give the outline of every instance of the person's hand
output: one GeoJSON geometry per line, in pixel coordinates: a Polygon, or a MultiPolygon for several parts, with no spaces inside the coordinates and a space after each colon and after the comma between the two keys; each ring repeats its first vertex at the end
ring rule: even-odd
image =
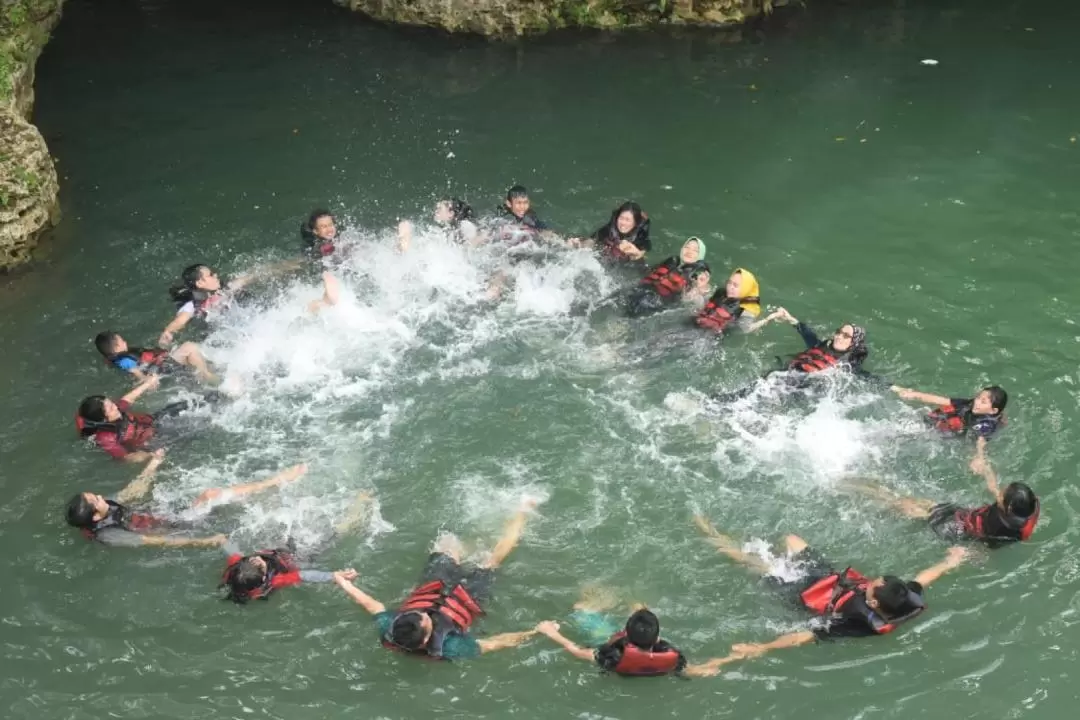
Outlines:
{"type": "Polygon", "coordinates": [[[970,461],[969,467],[973,473],[982,474],[986,471],[987,465],[985,457],[981,455],[977,455],[970,461]]]}
{"type": "Polygon", "coordinates": [[[358,573],[355,569],[350,568],[333,572],[334,581],[349,582],[354,580],[358,577],[358,573]]]}
{"type": "Polygon", "coordinates": [[[767,651],[764,645],[755,643],[739,643],[731,645],[731,651],[733,655],[742,658],[749,658],[761,656],[767,651]]]}
{"type": "Polygon", "coordinates": [[[168,331],[163,331],[158,339],[158,343],[159,347],[165,348],[172,344],[174,337],[172,333],[168,331]]]}
{"type": "Polygon", "coordinates": [[[778,318],[785,321],[792,325],[798,325],[798,320],[793,316],[790,313],[786,308],[781,307],[776,310],[776,314],[778,318]]]}
{"type": "Polygon", "coordinates": [[[152,452],[152,456],[148,463],[148,465],[155,467],[159,466],[163,462],[165,458],[166,452],[164,448],[160,448],[152,452]]]}
{"type": "Polygon", "coordinates": [[[196,507],[220,498],[224,494],[224,490],[220,488],[211,488],[204,491],[192,502],[192,506],[196,507]]]}
{"type": "Polygon", "coordinates": [[[574,248],[580,248],[583,242],[582,238],[574,237],[570,237],[566,239],[566,246],[574,248]]]}
{"type": "Polygon", "coordinates": [[[947,561],[954,567],[960,565],[969,554],[968,548],[957,546],[953,546],[947,552],[947,561]]]}
{"type": "Polygon", "coordinates": [[[537,624],[535,628],[535,631],[548,637],[552,637],[560,632],[560,626],[557,622],[548,620],[550,621],[543,621],[537,624]]]}
{"type": "Polygon", "coordinates": [[[150,375],[141,385],[149,390],[153,390],[159,388],[161,380],[159,375],[150,375]]]}

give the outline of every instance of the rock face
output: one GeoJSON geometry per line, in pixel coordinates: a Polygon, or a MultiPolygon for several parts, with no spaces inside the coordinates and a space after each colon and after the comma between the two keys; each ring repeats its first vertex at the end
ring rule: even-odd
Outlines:
{"type": "Polygon", "coordinates": [[[505,35],[519,35],[567,27],[598,27],[602,28],[631,27],[662,24],[731,25],[772,10],[774,6],[786,5],[789,0],[334,0],[340,4],[382,21],[442,28],[452,32],[467,32],[492,36],[505,35]]]}
{"type": "Polygon", "coordinates": [[[40,236],[59,220],[58,183],[56,172],[46,144],[37,128],[29,122],[33,104],[34,65],[60,15],[61,0],[5,0],[0,7],[0,269],[7,269],[27,261],[40,236]]]}

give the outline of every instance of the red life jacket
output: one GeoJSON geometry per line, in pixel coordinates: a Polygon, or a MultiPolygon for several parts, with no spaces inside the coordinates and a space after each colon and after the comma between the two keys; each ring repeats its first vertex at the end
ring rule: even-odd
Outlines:
{"type": "Polygon", "coordinates": [[[117,353],[106,357],[106,361],[112,365],[122,370],[119,365],[120,360],[129,359],[135,361],[140,367],[140,369],[147,367],[155,367],[160,368],[165,361],[169,359],[169,351],[164,349],[157,348],[149,349],[129,347],[127,351],[121,353],[117,353]]]}
{"type": "Polygon", "coordinates": [[[1003,414],[974,416],[969,407],[956,408],[952,403],[942,406],[930,412],[928,418],[935,428],[944,433],[955,435],[964,435],[971,429],[976,429],[981,436],[988,436],[1007,423],[1003,414]]]}
{"type": "Polygon", "coordinates": [[[238,553],[230,555],[222,579],[221,585],[230,588],[228,597],[242,603],[255,599],[265,599],[276,589],[301,583],[299,567],[290,553],[280,550],[260,550],[252,556],[245,556],[238,553]],[[263,583],[256,588],[238,593],[231,588],[231,581],[239,563],[249,557],[261,557],[266,563],[267,568],[263,583]]]}
{"type": "Polygon", "coordinates": [[[721,333],[726,329],[729,324],[737,320],[744,311],[740,304],[744,302],[758,302],[758,298],[754,297],[738,298],[728,298],[721,288],[708,302],[695,319],[697,326],[721,333]]]}
{"type": "Polygon", "coordinates": [[[845,615],[855,615],[861,619],[877,634],[886,634],[893,631],[898,625],[916,616],[926,608],[921,596],[909,590],[909,604],[913,609],[903,616],[887,620],[867,605],[865,592],[871,581],[856,571],[849,568],[842,573],[834,573],[816,582],[801,593],[801,600],[806,607],[817,615],[831,616],[846,607],[845,615]]]}
{"type": "Polygon", "coordinates": [[[442,646],[445,639],[451,632],[466,633],[476,618],[483,614],[483,610],[461,583],[450,586],[440,580],[433,580],[414,589],[398,609],[398,613],[419,612],[430,616],[434,626],[432,635],[426,646],[414,652],[393,643],[388,633],[381,639],[383,646],[389,649],[412,654],[425,655],[434,659],[442,659],[442,646]]]}
{"type": "Polygon", "coordinates": [[[146,414],[121,411],[121,418],[114,422],[98,422],[85,419],[77,414],[75,418],[76,427],[80,437],[87,437],[92,438],[101,432],[110,432],[115,434],[118,442],[128,450],[134,452],[147,444],[154,434],[154,420],[152,416],[146,414]]]}
{"type": "Polygon", "coordinates": [[[962,524],[965,534],[977,539],[986,540],[1012,540],[1027,541],[1032,534],[1038,522],[1040,515],[1040,502],[1036,500],[1035,510],[1031,515],[1024,519],[1007,517],[995,504],[990,504],[971,510],[959,510],[955,515],[962,524]],[[1001,514],[1001,519],[1006,528],[1007,535],[1003,537],[997,534],[989,534],[987,515],[995,510],[1001,514]]]}
{"type": "Polygon", "coordinates": [[[788,369],[797,370],[808,373],[823,371],[835,366],[841,360],[823,345],[802,351],[789,362],[788,369]]]}
{"type": "Polygon", "coordinates": [[[205,317],[210,309],[218,305],[222,302],[224,295],[220,290],[210,293],[197,289],[192,291],[192,301],[194,308],[194,316],[199,317],[205,317]]]}
{"type": "Polygon", "coordinates": [[[150,514],[134,512],[125,506],[108,499],[109,510],[106,516],[89,528],[84,528],[80,530],[87,539],[96,540],[99,532],[108,528],[114,527],[138,533],[143,533],[164,526],[166,521],[150,514]]]}
{"type": "Polygon", "coordinates": [[[621,658],[612,671],[623,676],[660,676],[674,673],[678,670],[682,657],[678,650],[669,646],[658,652],[643,649],[626,640],[626,631],[621,631],[610,638],[606,644],[619,645],[622,650],[621,658]]]}
{"type": "Polygon", "coordinates": [[[641,284],[649,286],[662,297],[667,298],[680,295],[689,283],[688,275],[672,263],[665,262],[655,268],[641,280],[641,284]]]}

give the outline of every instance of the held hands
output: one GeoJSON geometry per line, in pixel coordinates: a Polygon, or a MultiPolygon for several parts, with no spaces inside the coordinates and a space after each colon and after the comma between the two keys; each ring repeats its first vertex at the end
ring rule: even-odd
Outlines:
{"type": "Polygon", "coordinates": [[[340,585],[346,583],[350,583],[358,577],[358,573],[355,569],[349,568],[334,572],[333,575],[334,580],[340,585]]]}
{"type": "Polygon", "coordinates": [[[779,319],[787,322],[792,325],[797,325],[799,321],[786,310],[786,308],[780,307],[770,315],[770,318],[779,319]]]}
{"type": "Polygon", "coordinates": [[[156,375],[150,375],[146,380],[141,383],[141,386],[146,388],[148,390],[153,390],[159,388],[160,384],[160,376],[156,375]]]}
{"type": "Polygon", "coordinates": [[[163,331],[159,337],[158,342],[159,347],[166,347],[170,346],[173,342],[174,337],[172,333],[168,331],[163,331]]]}
{"type": "Polygon", "coordinates": [[[756,643],[739,643],[731,645],[731,651],[732,657],[739,658],[753,658],[761,656],[768,650],[764,645],[756,643]]]}
{"type": "Polygon", "coordinates": [[[969,552],[966,547],[954,546],[947,551],[946,559],[951,567],[958,567],[969,554],[969,552]]]}
{"type": "Polygon", "coordinates": [[[548,620],[550,621],[542,621],[535,626],[535,632],[542,634],[550,638],[559,635],[560,626],[557,622],[548,620]]]}

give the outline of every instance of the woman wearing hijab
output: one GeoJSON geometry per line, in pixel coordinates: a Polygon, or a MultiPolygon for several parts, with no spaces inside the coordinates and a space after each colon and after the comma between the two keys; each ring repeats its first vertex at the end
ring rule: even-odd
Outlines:
{"type": "Polygon", "coordinates": [[[691,237],[683,244],[678,257],[670,257],[652,269],[624,298],[624,307],[627,315],[634,317],[654,313],[675,305],[683,299],[697,297],[703,298],[708,295],[710,278],[709,267],[704,261],[707,250],[705,243],[697,237],[691,237]]]}
{"type": "Polygon", "coordinates": [[[729,277],[725,286],[717,289],[701,311],[695,316],[694,321],[696,325],[719,335],[736,330],[753,332],[781,316],[777,313],[773,313],[760,320],[756,320],[761,311],[759,283],[754,274],[745,268],[736,268],[729,277]]]}
{"type": "Polygon", "coordinates": [[[646,254],[651,248],[651,242],[649,238],[650,220],[636,202],[625,202],[614,210],[608,223],[597,230],[592,237],[584,241],[583,245],[587,247],[596,247],[599,251],[602,260],[613,263],[637,262],[643,260],[646,254]]]}

